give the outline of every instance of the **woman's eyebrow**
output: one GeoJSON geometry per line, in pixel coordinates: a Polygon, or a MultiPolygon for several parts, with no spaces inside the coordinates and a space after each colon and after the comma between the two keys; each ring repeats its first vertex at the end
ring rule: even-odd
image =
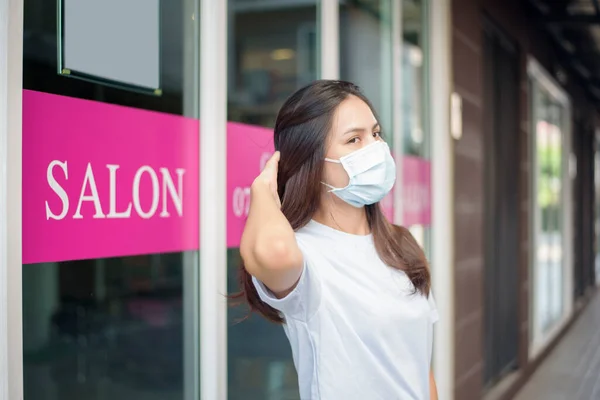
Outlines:
{"type": "MultiPolygon", "coordinates": [[[[354,127],[344,132],[342,136],[352,133],[364,132],[366,129],[364,128],[354,127]]],[[[375,130],[378,126],[379,128],[379,123],[375,123],[372,128],[372,130],[375,130]]]]}

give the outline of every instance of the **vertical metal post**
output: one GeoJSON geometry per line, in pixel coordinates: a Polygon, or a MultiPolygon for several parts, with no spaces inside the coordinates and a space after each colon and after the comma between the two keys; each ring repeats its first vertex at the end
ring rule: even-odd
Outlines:
{"type": "Polygon", "coordinates": [[[432,237],[432,277],[437,304],[441,320],[436,325],[434,340],[434,372],[437,382],[439,398],[450,400],[454,397],[454,332],[455,328],[454,305],[454,228],[452,199],[453,193],[453,147],[450,131],[449,105],[451,93],[451,62],[450,43],[451,33],[450,0],[440,0],[431,3],[429,10],[430,14],[431,52],[431,80],[430,87],[431,110],[432,186],[436,192],[432,198],[432,218],[433,222],[432,237]]]}
{"type": "Polygon", "coordinates": [[[394,223],[401,226],[403,222],[403,172],[404,138],[403,121],[405,117],[403,113],[404,109],[403,104],[403,91],[402,78],[403,74],[402,51],[403,51],[402,0],[392,0],[391,8],[392,44],[392,98],[393,110],[392,114],[393,134],[393,152],[396,163],[396,169],[397,177],[394,189],[394,223]]]}
{"type": "Polygon", "coordinates": [[[320,58],[320,79],[339,79],[340,72],[339,67],[339,0],[320,0],[318,7],[319,16],[320,58]]]}
{"type": "MultiPolygon", "coordinates": [[[[189,251],[182,254],[183,298],[183,322],[184,396],[184,400],[196,400],[200,398],[200,314],[201,316],[199,294],[200,290],[199,263],[198,253],[189,251]]],[[[183,62],[183,113],[185,117],[198,118],[200,113],[199,104],[200,76],[199,56],[200,52],[199,31],[199,8],[200,0],[183,0],[183,41],[184,45],[183,62]]]]}
{"type": "Polygon", "coordinates": [[[23,399],[22,315],[22,104],[23,58],[23,0],[0,0],[0,400],[23,399]]]}
{"type": "Polygon", "coordinates": [[[200,311],[201,398],[208,400],[227,400],[227,303],[225,295],[227,294],[226,220],[227,110],[227,41],[228,1],[202,0],[200,18],[201,43],[202,55],[200,62],[200,263],[200,311]]]}

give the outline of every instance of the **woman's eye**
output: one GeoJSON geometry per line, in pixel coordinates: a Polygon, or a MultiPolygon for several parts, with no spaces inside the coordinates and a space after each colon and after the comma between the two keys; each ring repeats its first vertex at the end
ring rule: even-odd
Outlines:
{"type": "Polygon", "coordinates": [[[354,144],[357,143],[360,139],[359,137],[355,137],[351,139],[347,142],[350,144],[354,144]]]}
{"type": "Polygon", "coordinates": [[[377,138],[381,138],[381,132],[373,132],[373,136],[377,138]]]}

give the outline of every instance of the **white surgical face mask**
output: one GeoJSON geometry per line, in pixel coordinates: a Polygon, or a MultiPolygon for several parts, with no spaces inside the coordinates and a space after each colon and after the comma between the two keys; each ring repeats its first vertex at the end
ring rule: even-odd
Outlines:
{"type": "Polygon", "coordinates": [[[336,188],[324,182],[322,183],[332,190],[330,191],[349,204],[358,208],[376,203],[380,201],[389,193],[395,182],[396,176],[396,167],[388,146],[386,142],[380,141],[369,145],[363,148],[343,157],[338,160],[334,160],[326,158],[324,161],[341,164],[349,177],[349,182],[347,186],[343,188],[336,188]]]}

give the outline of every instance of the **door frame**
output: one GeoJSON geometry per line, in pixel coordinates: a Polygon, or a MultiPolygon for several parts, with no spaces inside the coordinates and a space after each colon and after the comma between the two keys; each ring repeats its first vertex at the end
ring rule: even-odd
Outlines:
{"type": "Polygon", "coordinates": [[[432,241],[431,269],[433,288],[439,313],[442,318],[436,323],[433,347],[433,369],[440,398],[450,400],[454,398],[455,379],[455,337],[454,252],[455,244],[453,210],[454,205],[453,168],[453,140],[451,134],[450,104],[452,92],[451,84],[452,80],[451,13],[451,0],[446,0],[428,1],[428,32],[430,40],[429,49],[430,55],[429,90],[431,161],[431,185],[435,192],[432,198],[432,241]]]}
{"type": "Polygon", "coordinates": [[[0,400],[23,399],[22,312],[22,174],[22,107],[23,45],[23,0],[0,0],[0,400]]]}

